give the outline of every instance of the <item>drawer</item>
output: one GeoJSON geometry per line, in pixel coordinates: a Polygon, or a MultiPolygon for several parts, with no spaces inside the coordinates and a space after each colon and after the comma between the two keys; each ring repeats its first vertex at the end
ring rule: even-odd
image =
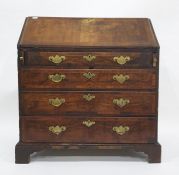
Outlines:
{"type": "Polygon", "coordinates": [[[143,115],[156,115],[156,108],[157,98],[156,93],[152,92],[134,92],[136,91],[128,92],[88,92],[90,91],[82,92],[75,92],[69,91],[67,92],[60,92],[52,93],[46,92],[48,93],[38,92],[25,92],[20,94],[21,111],[22,115],[60,115],[58,114],[73,115],[75,114],[80,115],[114,115],[118,116],[143,115]]]}
{"type": "Polygon", "coordinates": [[[49,116],[29,116],[27,117],[22,117],[20,123],[21,121],[21,130],[24,132],[21,132],[21,141],[26,142],[50,142],[73,143],[152,143],[156,141],[156,129],[157,121],[153,118],[149,118],[145,117],[141,118],[134,117],[122,118],[114,118],[116,117],[111,118],[105,117],[101,118],[95,117],[91,118],[85,117],[65,117],[53,116],[55,117],[49,116]]]}
{"type": "Polygon", "coordinates": [[[59,68],[101,68],[99,69],[108,68],[151,68],[153,65],[153,57],[152,52],[42,52],[32,51],[26,53],[25,65],[34,66],[56,66],[59,68]]]}
{"type": "Polygon", "coordinates": [[[123,69],[118,70],[116,69],[103,70],[101,69],[79,69],[75,70],[61,69],[63,70],[57,69],[42,69],[44,68],[39,69],[31,68],[27,69],[25,68],[20,70],[20,89],[41,89],[48,90],[52,89],[61,90],[65,89],[70,90],[68,89],[75,90],[93,89],[100,90],[108,90],[113,89],[111,90],[128,89],[155,89],[157,86],[157,82],[156,71],[153,69],[123,69]]]}

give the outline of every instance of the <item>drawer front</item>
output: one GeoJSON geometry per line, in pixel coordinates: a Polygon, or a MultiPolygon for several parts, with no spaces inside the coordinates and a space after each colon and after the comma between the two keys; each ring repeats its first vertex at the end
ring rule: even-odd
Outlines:
{"type": "Polygon", "coordinates": [[[25,92],[20,94],[21,111],[22,115],[60,115],[58,114],[73,115],[75,114],[80,115],[114,115],[118,116],[145,115],[156,115],[156,93],[152,92],[133,92],[135,91],[129,92],[92,92],[88,91],[82,92],[75,92],[69,91],[67,92],[56,92],[50,93],[36,92],[25,92]]]}
{"type": "Polygon", "coordinates": [[[25,63],[26,65],[35,66],[56,66],[59,68],[101,68],[99,69],[108,68],[148,68],[152,67],[153,58],[152,53],[153,52],[91,52],[93,53],[85,52],[35,52],[31,51],[33,52],[27,52],[27,59],[25,63]]]}
{"type": "Polygon", "coordinates": [[[21,141],[26,142],[52,142],[75,143],[152,143],[156,141],[156,120],[153,118],[139,118],[135,117],[131,118],[107,118],[109,117],[98,118],[92,117],[94,118],[66,117],[61,117],[57,116],[53,117],[52,116],[34,117],[30,116],[21,118],[21,130],[24,132],[21,132],[21,141]]]}
{"type": "Polygon", "coordinates": [[[152,69],[135,69],[131,70],[127,69],[119,69],[121,70],[113,69],[106,70],[94,69],[84,69],[72,70],[62,69],[64,70],[56,69],[38,69],[33,68],[29,69],[20,69],[20,88],[27,89],[55,89],[60,90],[64,89],[79,90],[90,89],[105,90],[134,89],[155,89],[157,83],[156,71],[152,69]]]}

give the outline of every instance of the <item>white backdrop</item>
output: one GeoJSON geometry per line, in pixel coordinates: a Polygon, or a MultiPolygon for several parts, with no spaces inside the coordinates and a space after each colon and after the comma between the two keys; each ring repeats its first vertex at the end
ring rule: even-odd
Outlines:
{"type": "Polygon", "coordinates": [[[76,174],[80,175],[84,174],[101,174],[105,175],[113,173],[128,174],[143,174],[147,175],[156,174],[179,174],[179,96],[179,19],[179,0],[52,0],[48,1],[44,0],[0,0],[0,174],[6,175],[11,174],[24,174],[28,175],[35,174],[42,174],[46,175],[53,174],[76,174]],[[159,141],[162,145],[162,164],[147,164],[144,159],[125,157],[59,157],[55,156],[41,157],[34,157],[29,165],[18,165],[14,164],[14,147],[18,139],[18,110],[17,87],[17,51],[16,46],[24,20],[26,16],[51,16],[74,17],[146,17],[151,18],[153,25],[161,47],[160,54],[160,74],[159,107],[159,141]]]}

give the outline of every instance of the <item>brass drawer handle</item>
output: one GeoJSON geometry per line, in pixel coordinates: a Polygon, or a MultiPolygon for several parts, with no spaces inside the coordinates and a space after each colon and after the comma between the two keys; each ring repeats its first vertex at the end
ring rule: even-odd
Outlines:
{"type": "Polygon", "coordinates": [[[90,101],[96,98],[94,97],[96,96],[89,94],[85,94],[84,96],[83,94],[83,98],[87,101],[90,101]]]}
{"type": "Polygon", "coordinates": [[[83,121],[82,124],[88,127],[90,127],[95,124],[95,121],[87,120],[85,121],[83,121]]]}
{"type": "Polygon", "coordinates": [[[65,103],[65,99],[63,98],[58,99],[60,98],[58,98],[54,98],[56,99],[49,99],[49,104],[50,104],[55,107],[59,107],[60,106],[64,103],[65,103]]]}
{"type": "Polygon", "coordinates": [[[114,126],[112,129],[113,131],[120,135],[122,135],[126,133],[128,130],[129,132],[130,127],[129,129],[129,126],[125,126],[119,125],[121,126],[114,126]]]}
{"type": "Polygon", "coordinates": [[[65,75],[59,74],[55,74],[53,75],[54,74],[48,76],[48,78],[52,81],[56,83],[58,83],[65,79],[67,77],[65,75]]]}
{"type": "Polygon", "coordinates": [[[89,62],[93,61],[96,57],[97,56],[90,55],[90,54],[86,56],[83,56],[84,59],[89,62]]]}
{"type": "Polygon", "coordinates": [[[95,77],[95,74],[90,72],[86,73],[84,73],[83,76],[88,79],[93,79],[91,78],[95,77]]]}
{"type": "Polygon", "coordinates": [[[62,56],[56,55],[54,56],[49,56],[49,61],[50,61],[56,64],[59,64],[65,60],[65,56],[62,56]]]}
{"type": "Polygon", "coordinates": [[[130,103],[130,100],[121,98],[117,99],[113,99],[113,104],[115,104],[121,108],[125,106],[130,103]]]}
{"type": "Polygon", "coordinates": [[[113,76],[113,80],[114,80],[120,83],[121,84],[125,83],[124,82],[130,78],[129,75],[125,75],[121,74],[119,75],[115,75],[113,76]]]}
{"type": "Polygon", "coordinates": [[[48,127],[49,131],[50,131],[55,134],[58,135],[66,130],[66,126],[62,126],[56,125],[58,126],[50,126],[48,127]]]}
{"type": "Polygon", "coordinates": [[[128,56],[118,56],[117,58],[117,56],[113,58],[113,61],[118,63],[118,64],[122,65],[126,64],[126,62],[131,60],[132,59],[128,56]]]}

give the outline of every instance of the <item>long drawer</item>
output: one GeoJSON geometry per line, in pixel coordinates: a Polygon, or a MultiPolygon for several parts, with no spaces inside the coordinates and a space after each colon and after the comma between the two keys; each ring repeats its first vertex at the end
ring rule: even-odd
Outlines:
{"type": "Polygon", "coordinates": [[[157,80],[156,73],[154,69],[118,69],[120,70],[114,69],[103,70],[101,69],[74,69],[69,71],[68,69],[49,69],[37,68],[39,69],[33,68],[22,68],[19,73],[20,75],[20,88],[27,89],[47,89],[45,90],[52,89],[60,90],[67,89],[81,90],[88,89],[104,90],[135,89],[155,89],[157,86],[157,80]]]}
{"type": "Polygon", "coordinates": [[[106,69],[113,68],[149,68],[153,67],[153,57],[152,52],[40,52],[30,51],[26,53],[25,65],[34,66],[56,66],[59,68],[69,68],[67,69],[76,68],[87,68],[85,69],[92,68],[101,68],[99,69],[108,68],[106,69]]]}
{"type": "Polygon", "coordinates": [[[156,128],[157,122],[155,118],[139,118],[135,117],[123,118],[114,118],[107,117],[101,118],[75,117],[43,116],[44,117],[38,116],[31,116],[27,117],[21,117],[21,130],[24,132],[21,132],[21,141],[26,142],[52,142],[75,143],[152,143],[156,141],[156,128]]]}
{"type": "Polygon", "coordinates": [[[80,92],[67,91],[65,92],[46,92],[48,93],[40,92],[25,92],[20,94],[21,111],[22,115],[62,115],[60,114],[72,115],[76,114],[81,115],[85,115],[89,114],[94,115],[118,115],[122,116],[141,115],[156,115],[156,93],[152,92],[134,92],[136,91],[128,92],[120,92],[116,91],[112,92],[92,92],[88,91],[80,92]]]}

